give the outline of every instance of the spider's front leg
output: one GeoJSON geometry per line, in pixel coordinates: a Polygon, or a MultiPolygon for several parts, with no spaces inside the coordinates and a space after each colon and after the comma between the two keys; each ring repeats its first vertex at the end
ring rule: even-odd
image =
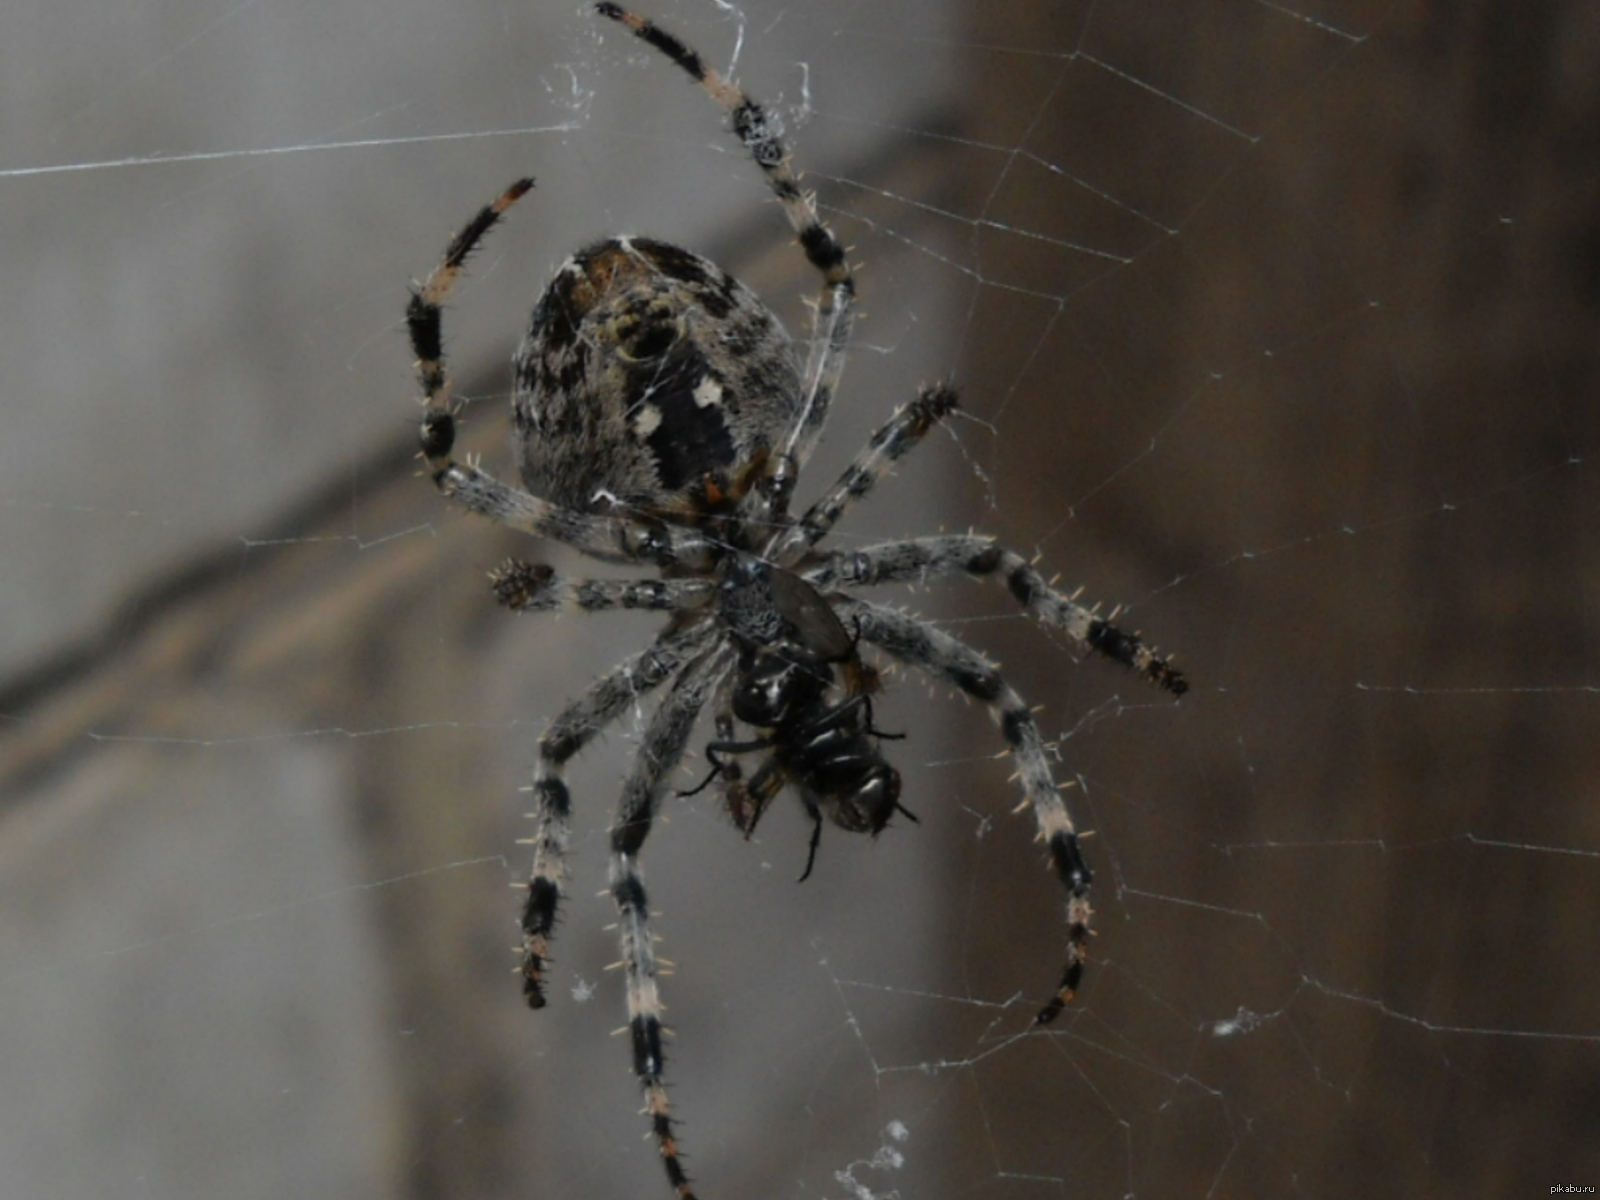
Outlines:
{"type": "Polygon", "coordinates": [[[1003,580],[1014,599],[1035,619],[1064,631],[1081,648],[1120,663],[1179,698],[1190,688],[1182,672],[1142,641],[1138,634],[1124,630],[1050,585],[1025,558],[988,537],[979,535],[941,535],[924,538],[892,541],[819,557],[807,566],[803,576],[817,588],[868,586],[893,583],[922,583],[935,578],[961,574],[1003,580]]]}
{"type": "Polygon", "coordinates": [[[924,386],[913,401],[899,409],[870,439],[835,484],[775,540],[768,553],[775,563],[790,565],[830,532],[845,513],[891,471],[896,463],[918,445],[930,431],[959,407],[955,390],[944,384],[924,386]]]}
{"type": "Polygon", "coordinates": [[[595,4],[598,14],[618,22],[683,70],[728,114],[734,132],[763,173],[784,211],[810,264],[820,273],[823,282],[817,299],[813,341],[805,370],[804,408],[781,452],[803,463],[809,456],[821,432],[840,379],[853,325],[855,282],[844,248],[820,217],[813,196],[804,191],[795,176],[778,122],[769,117],[762,105],[709,66],[700,55],[667,30],[609,0],[595,4]]]}
{"type": "Polygon", "coordinates": [[[1054,781],[1041,735],[1029,708],[988,659],[938,627],[901,611],[844,597],[834,599],[841,616],[853,621],[862,639],[911,666],[943,678],[988,706],[1016,762],[1018,777],[1053,866],[1067,893],[1068,944],[1066,962],[1057,991],[1036,1017],[1036,1024],[1047,1024],[1057,1016],[1079,987],[1086,958],[1092,912],[1088,897],[1093,876],[1082,855],[1075,826],[1054,781]]]}

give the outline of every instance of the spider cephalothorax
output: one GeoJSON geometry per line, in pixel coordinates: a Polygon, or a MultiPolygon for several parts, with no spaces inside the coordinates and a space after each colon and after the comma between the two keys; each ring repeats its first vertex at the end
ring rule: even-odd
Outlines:
{"type": "Polygon", "coordinates": [[[1176,696],[1188,689],[1181,674],[1139,640],[1050,586],[1025,558],[981,535],[935,535],[834,552],[820,547],[840,517],[958,405],[949,386],[927,387],[877,432],[841,477],[799,516],[788,511],[800,473],[823,427],[848,350],[856,284],[842,249],[796,181],[778,132],[763,110],[668,32],[610,2],[596,8],[666,56],[718,101],[779,201],[821,283],[805,365],[778,320],[758,297],[704,258],[659,241],[621,236],[591,244],[556,271],[515,357],[514,446],[524,490],[454,458],[455,406],[443,367],[441,309],[472,250],[533,183],[520,179],[456,233],[437,268],[414,290],[406,317],[424,397],[421,446],[436,486],[464,508],[608,562],[655,566],[658,579],[566,581],[547,566],[510,560],[493,574],[496,597],[512,610],[641,608],[671,614],[657,639],[612,668],[555,717],[539,742],[534,778],[534,860],[521,922],[523,991],[532,1007],[544,1006],[549,941],[564,888],[570,805],[566,763],[649,692],[666,687],[648,722],[610,830],[610,890],[618,908],[634,1063],[668,1177],[681,1200],[692,1200],[663,1086],[661,1007],[639,855],[703,709],[711,706],[717,733],[705,750],[733,823],[748,835],[783,788],[794,789],[814,822],[807,873],[824,823],[874,836],[900,811],[901,782],[871,718],[877,675],[862,646],[944,680],[988,706],[1016,763],[1017,777],[1067,897],[1067,963],[1038,1023],[1050,1022],[1078,989],[1089,937],[1091,875],[1031,711],[988,659],[933,623],[850,595],[857,588],[959,575],[1000,578],[1025,611],[1083,648],[1120,662],[1176,696]]]}

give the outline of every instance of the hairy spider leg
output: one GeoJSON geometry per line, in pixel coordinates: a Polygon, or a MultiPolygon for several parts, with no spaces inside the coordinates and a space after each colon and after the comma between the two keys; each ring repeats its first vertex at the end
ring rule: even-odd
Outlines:
{"type": "Polygon", "coordinates": [[[979,535],[945,535],[892,541],[829,555],[801,574],[816,587],[856,587],[927,580],[959,574],[982,578],[1002,578],[1014,599],[1037,621],[1064,631],[1081,649],[1112,659],[1177,697],[1185,694],[1190,686],[1181,671],[1143,642],[1137,634],[1128,633],[1049,585],[1027,560],[988,537],[979,535]]]}
{"type": "Polygon", "coordinates": [[[638,865],[639,853],[651,829],[671,772],[679,765],[701,708],[729,665],[731,653],[712,649],[685,667],[650,719],[611,827],[611,892],[619,913],[619,933],[628,999],[629,1025],[635,1073],[644,1090],[645,1108],[669,1181],[681,1200],[695,1200],[681,1159],[662,1075],[664,1069],[662,1011],[657,980],[658,967],[649,923],[648,900],[638,865]]]}
{"type": "Polygon", "coordinates": [[[939,675],[988,706],[1017,764],[1017,774],[1056,873],[1067,890],[1068,940],[1066,962],[1057,992],[1035,1018],[1039,1025],[1052,1021],[1075,993],[1082,978],[1092,914],[1089,897],[1092,874],[1082,856],[1075,826],[1054,781],[1039,729],[1027,705],[988,659],[950,634],[898,610],[840,596],[839,607],[858,621],[862,639],[930,675],[939,675]]]}
{"type": "Polygon", "coordinates": [[[923,386],[914,400],[898,409],[872,437],[832,487],[810,507],[800,520],[777,536],[768,552],[773,561],[789,566],[833,529],[846,512],[888,475],[898,461],[920,444],[930,430],[958,408],[957,391],[943,383],[923,386]]]}
{"type": "Polygon", "coordinates": [[[663,634],[653,645],[620,662],[554,717],[539,741],[533,781],[535,836],[527,841],[535,848],[521,923],[523,991],[530,1008],[545,1006],[544,978],[549,964],[549,941],[556,920],[566,874],[571,800],[564,773],[567,762],[639,699],[663,683],[711,638],[714,630],[707,624],[676,634],[663,634]]]}
{"type": "Polygon", "coordinates": [[[612,2],[597,3],[596,12],[625,26],[687,73],[729,114],[733,130],[766,176],[808,259],[823,277],[815,318],[812,343],[805,368],[805,409],[783,452],[802,465],[807,460],[819,436],[841,376],[853,322],[855,283],[844,249],[818,214],[814,197],[802,189],[793,172],[778,123],[736,84],[722,77],[680,39],[648,20],[612,2]]]}
{"type": "Polygon", "coordinates": [[[616,610],[682,612],[703,607],[715,597],[715,581],[703,578],[647,579],[569,579],[558,576],[550,566],[508,558],[489,575],[496,598],[503,606],[515,612],[576,611],[587,613],[616,610]]]}

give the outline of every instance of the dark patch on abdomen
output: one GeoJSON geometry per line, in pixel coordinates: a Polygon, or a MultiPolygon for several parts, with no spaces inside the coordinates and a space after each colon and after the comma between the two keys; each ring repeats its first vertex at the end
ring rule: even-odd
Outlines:
{"type": "Polygon", "coordinates": [[[671,353],[636,381],[634,390],[639,403],[652,405],[660,414],[660,424],[644,438],[655,461],[663,488],[675,492],[703,479],[709,473],[731,466],[735,450],[723,403],[697,404],[694,392],[711,374],[702,356],[688,344],[680,344],[677,353],[671,353]]]}

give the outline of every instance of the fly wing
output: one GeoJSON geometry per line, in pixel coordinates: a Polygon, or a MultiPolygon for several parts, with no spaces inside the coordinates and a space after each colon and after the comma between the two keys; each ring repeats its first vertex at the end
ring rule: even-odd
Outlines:
{"type": "Polygon", "coordinates": [[[794,573],[775,567],[770,569],[769,586],[774,605],[785,619],[794,627],[798,641],[827,662],[845,662],[855,654],[855,642],[825,598],[807,582],[794,573]]]}

